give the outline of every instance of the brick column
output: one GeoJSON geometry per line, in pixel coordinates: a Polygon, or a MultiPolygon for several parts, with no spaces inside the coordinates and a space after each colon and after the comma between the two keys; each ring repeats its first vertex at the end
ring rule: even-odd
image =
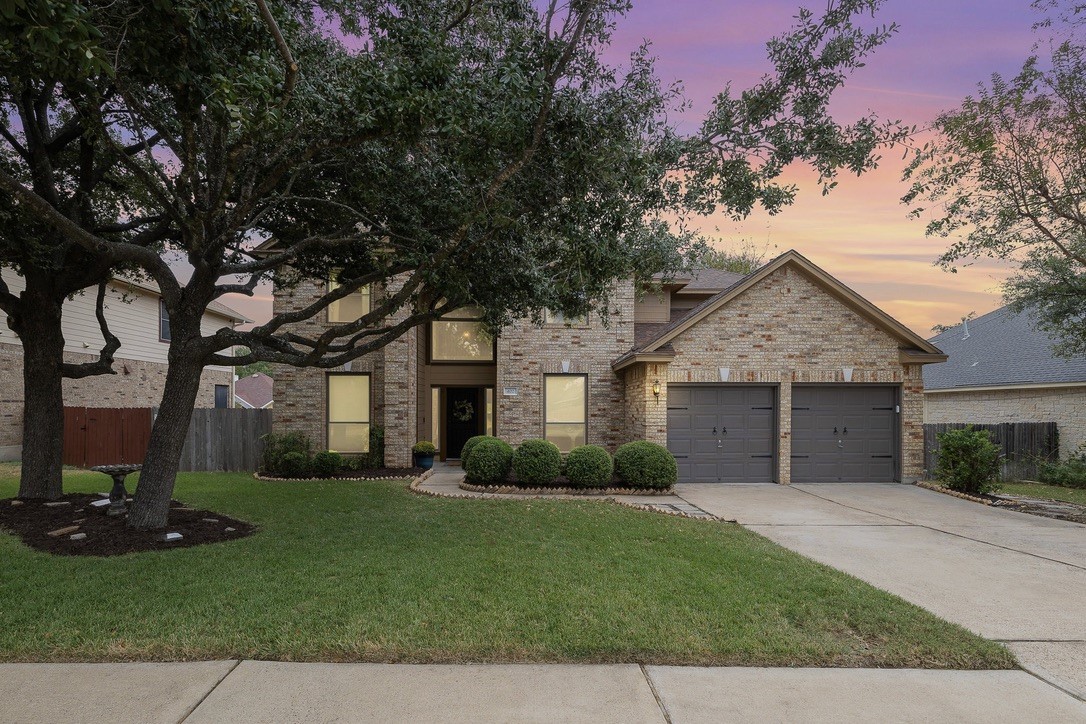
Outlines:
{"type": "MultiPolygon", "coordinates": [[[[417,420],[418,416],[417,385],[418,362],[417,329],[413,329],[385,346],[385,369],[390,372],[384,375],[385,464],[389,467],[408,467],[413,464],[411,448],[417,440],[417,420]]],[[[401,310],[396,316],[406,315],[409,310],[401,310]]]]}
{"type": "Polygon", "coordinates": [[[782,375],[779,390],[778,407],[779,411],[778,418],[778,484],[790,484],[791,448],[791,424],[792,390],[790,371],[782,375]]]}
{"type": "Polygon", "coordinates": [[[625,396],[627,427],[627,439],[632,440],[645,440],[666,446],[667,440],[667,363],[646,363],[627,369],[625,377],[625,396]],[[652,388],[658,380],[660,387],[660,396],[655,395],[652,388]]]}
{"type": "Polygon", "coordinates": [[[921,478],[923,474],[924,456],[924,435],[923,431],[924,413],[924,403],[922,369],[922,365],[905,365],[904,369],[900,411],[900,420],[902,439],[902,483],[911,483],[921,478]]]}

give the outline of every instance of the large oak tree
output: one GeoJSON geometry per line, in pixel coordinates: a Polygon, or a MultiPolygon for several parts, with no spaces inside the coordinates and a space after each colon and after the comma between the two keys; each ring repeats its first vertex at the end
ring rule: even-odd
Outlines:
{"type": "MultiPolygon", "coordinates": [[[[893,33],[893,26],[861,27],[859,20],[879,7],[879,0],[838,0],[821,17],[801,10],[792,31],[768,43],[774,72],[741,94],[724,87],[698,132],[684,137],[668,121],[683,99],[657,80],[647,48],[639,49],[620,69],[604,63],[602,51],[628,3],[608,0],[536,5],[526,0],[382,2],[190,1],[140,3],[115,0],[88,13],[97,38],[88,52],[108,67],[87,72],[99,94],[78,115],[81,131],[98,140],[137,182],[121,221],[167,231],[158,239],[104,234],[52,204],[16,173],[0,169],[0,187],[14,204],[98,261],[142,268],[159,286],[172,322],[166,390],[128,523],[141,528],[164,526],[180,452],[204,365],[269,361],[302,366],[335,367],[377,349],[414,327],[466,303],[480,306],[492,328],[549,307],[580,315],[590,306],[606,311],[613,281],[677,269],[697,244],[683,229],[683,212],[748,214],[757,204],[775,213],[791,202],[796,189],[779,181],[783,168],[795,161],[813,164],[829,189],[840,170],[860,173],[876,164],[878,147],[901,136],[898,127],[867,117],[845,126],[829,116],[828,101],[850,72],[893,33]],[[325,291],[303,309],[281,313],[255,328],[202,335],[199,322],[208,304],[228,293],[249,293],[267,278],[282,286],[318,282],[325,291]],[[312,336],[295,326],[367,284],[377,290],[370,313],[312,336]],[[162,251],[180,251],[193,271],[184,281],[162,258],[162,251]],[[235,344],[251,350],[240,358],[229,354],[235,344]]],[[[63,90],[46,103],[69,108],[63,90]]]]}

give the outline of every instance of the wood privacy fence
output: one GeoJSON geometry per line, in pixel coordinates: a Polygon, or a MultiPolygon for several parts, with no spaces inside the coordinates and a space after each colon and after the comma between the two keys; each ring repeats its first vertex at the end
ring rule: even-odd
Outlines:
{"type": "Polygon", "coordinates": [[[142,463],[148,446],[153,417],[151,408],[102,408],[64,407],[64,436],[63,463],[68,466],[87,467],[106,464],[126,463],[137,464],[142,463]]]}
{"type": "Polygon", "coordinates": [[[263,446],[262,437],[271,431],[272,409],[219,408],[194,410],[183,449],[179,469],[183,471],[255,471],[259,467],[263,446]]]}
{"type": "MultiPolygon", "coordinates": [[[[972,424],[973,429],[989,430],[995,444],[1001,447],[1003,464],[1002,474],[1005,480],[1037,480],[1039,460],[1057,460],[1059,453],[1059,442],[1057,422],[1018,422],[1016,423],[984,424],[972,424]]],[[[923,424],[925,467],[929,475],[933,474],[938,450],[938,433],[966,427],[965,423],[923,424]]]]}

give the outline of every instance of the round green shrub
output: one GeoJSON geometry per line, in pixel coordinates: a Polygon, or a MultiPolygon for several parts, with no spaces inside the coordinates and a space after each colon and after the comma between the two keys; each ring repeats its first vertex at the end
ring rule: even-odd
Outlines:
{"type": "Polygon", "coordinates": [[[492,437],[478,442],[471,451],[471,455],[464,463],[465,474],[469,482],[482,485],[491,485],[504,482],[510,472],[513,456],[513,451],[512,447],[500,439],[492,437]]]}
{"type": "Polygon", "coordinates": [[[571,486],[580,488],[605,487],[611,484],[614,467],[614,463],[609,453],[602,447],[594,445],[583,445],[572,449],[567,456],[565,463],[565,474],[569,481],[571,486]]]}
{"type": "Polygon", "coordinates": [[[561,452],[555,444],[543,439],[530,439],[520,444],[513,455],[512,467],[519,482],[529,486],[547,486],[553,484],[561,472],[562,464],[561,452]]]}
{"type": "Polygon", "coordinates": [[[662,446],[646,441],[635,441],[619,446],[614,457],[614,465],[620,479],[630,487],[665,489],[676,483],[678,473],[676,461],[670,452],[662,446]]]}
{"type": "Polygon", "coordinates": [[[332,451],[323,451],[314,455],[311,462],[312,473],[317,477],[324,478],[332,477],[345,467],[343,458],[339,453],[332,451]]]}
{"type": "Polygon", "coordinates": [[[987,493],[995,489],[1001,469],[1000,448],[994,444],[987,430],[974,430],[971,425],[964,428],[948,430],[937,435],[939,447],[936,457],[935,477],[944,485],[953,490],[969,494],[987,493]]]}
{"type": "Polygon", "coordinates": [[[436,446],[432,442],[423,440],[416,443],[412,448],[412,452],[417,455],[424,456],[432,456],[436,454],[437,450],[436,446]]]}
{"type": "Polygon", "coordinates": [[[460,455],[461,465],[463,466],[466,462],[470,451],[482,440],[491,439],[492,436],[483,435],[479,436],[474,436],[468,439],[463,446],[460,455]]]}
{"type": "Polygon", "coordinates": [[[310,460],[305,454],[295,451],[284,453],[280,459],[278,472],[280,476],[290,478],[304,478],[310,476],[310,460]]]}

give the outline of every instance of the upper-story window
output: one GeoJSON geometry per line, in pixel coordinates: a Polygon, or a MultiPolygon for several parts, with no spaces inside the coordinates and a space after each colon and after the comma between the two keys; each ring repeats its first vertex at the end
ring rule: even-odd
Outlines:
{"type": "Polygon", "coordinates": [[[159,305],[159,341],[169,342],[172,339],[171,334],[170,323],[165,301],[160,296],[159,305]]]}
{"type": "MultiPolygon", "coordinates": [[[[329,304],[327,311],[328,321],[332,323],[345,323],[354,322],[371,311],[371,287],[367,285],[346,296],[329,304]]],[[[337,271],[328,282],[328,292],[334,291],[339,285],[335,278],[339,275],[337,271]]]]}
{"type": "Polygon", "coordinates": [[[470,306],[460,308],[431,323],[430,330],[430,362],[462,362],[477,363],[493,362],[495,358],[495,340],[487,331],[481,321],[482,311],[479,307],[470,306]]]}
{"type": "Polygon", "coordinates": [[[560,311],[548,309],[544,310],[544,322],[549,325],[584,326],[588,326],[588,314],[572,317],[568,317],[560,311]]]}

